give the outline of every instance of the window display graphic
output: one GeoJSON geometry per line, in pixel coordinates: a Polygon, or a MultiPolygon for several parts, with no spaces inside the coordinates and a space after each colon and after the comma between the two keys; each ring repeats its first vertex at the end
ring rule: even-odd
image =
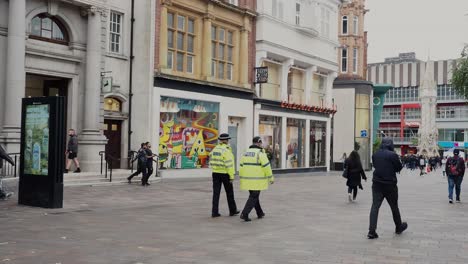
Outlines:
{"type": "Polygon", "coordinates": [[[218,103],[195,100],[166,97],[161,97],[160,122],[160,130],[159,134],[160,138],[160,157],[165,157],[161,160],[167,168],[204,168],[208,167],[208,159],[210,151],[217,145],[218,129],[219,105],[218,103]]]}
{"type": "Polygon", "coordinates": [[[34,175],[48,175],[49,145],[49,105],[28,105],[26,108],[26,119],[25,123],[26,127],[26,137],[24,173],[34,175]]]}

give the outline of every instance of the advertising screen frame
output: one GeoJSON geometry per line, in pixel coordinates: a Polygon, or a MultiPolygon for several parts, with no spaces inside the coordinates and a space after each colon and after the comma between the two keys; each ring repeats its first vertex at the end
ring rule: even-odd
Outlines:
{"type": "MultiPolygon", "coordinates": [[[[19,204],[49,208],[62,208],[63,204],[63,177],[65,158],[65,143],[66,129],[65,125],[66,113],[66,97],[54,96],[56,97],[49,97],[23,98],[22,103],[22,110],[20,156],[20,166],[19,173],[20,177],[18,201],[19,204]],[[48,124],[46,125],[39,122],[27,122],[29,118],[41,118],[41,114],[28,112],[31,106],[45,106],[48,105],[48,124]],[[47,170],[44,174],[32,173],[28,166],[34,167],[31,163],[38,162],[43,159],[44,155],[47,159],[47,170]],[[44,146],[44,137],[39,144],[38,139],[41,135],[40,129],[48,128],[48,144],[44,146]],[[47,156],[42,152],[47,150],[47,156]],[[30,114],[37,115],[31,117],[30,114]]],[[[42,162],[34,168],[39,169],[46,163],[42,162]]]]}

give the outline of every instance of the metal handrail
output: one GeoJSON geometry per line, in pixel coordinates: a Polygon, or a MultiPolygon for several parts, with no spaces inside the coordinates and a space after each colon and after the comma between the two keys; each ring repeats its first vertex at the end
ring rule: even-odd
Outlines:
{"type": "Polygon", "coordinates": [[[109,182],[112,182],[112,176],[113,166],[112,168],[113,161],[120,161],[120,159],[118,159],[109,154],[104,151],[100,151],[99,154],[101,158],[101,176],[103,173],[103,164],[105,164],[105,173],[104,173],[106,180],[107,178],[107,171],[109,171],[109,182]]]}
{"type": "Polygon", "coordinates": [[[18,168],[18,164],[20,155],[20,153],[8,153],[6,154],[13,158],[14,164],[15,165],[12,165],[6,161],[5,160],[1,160],[0,163],[0,175],[3,176],[10,176],[17,177],[18,168]]]}
{"type": "Polygon", "coordinates": [[[131,173],[133,173],[134,169],[133,162],[134,164],[134,159],[135,155],[139,152],[138,151],[130,150],[128,154],[128,166],[131,170],[131,173]]]}

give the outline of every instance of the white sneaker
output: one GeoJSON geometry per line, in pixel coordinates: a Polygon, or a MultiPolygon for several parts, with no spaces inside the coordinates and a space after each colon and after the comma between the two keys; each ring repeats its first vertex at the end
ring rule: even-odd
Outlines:
{"type": "Polygon", "coordinates": [[[452,204],[453,204],[453,199],[449,199],[449,203],[452,204]]]}
{"type": "Polygon", "coordinates": [[[461,201],[460,200],[456,200],[456,203],[461,203],[461,201]]]}
{"type": "Polygon", "coordinates": [[[350,194],[348,194],[348,201],[351,202],[352,202],[352,195],[350,194]]]}
{"type": "Polygon", "coordinates": [[[2,199],[5,200],[6,200],[12,196],[14,194],[11,192],[7,192],[9,193],[6,193],[4,198],[2,199]]]}

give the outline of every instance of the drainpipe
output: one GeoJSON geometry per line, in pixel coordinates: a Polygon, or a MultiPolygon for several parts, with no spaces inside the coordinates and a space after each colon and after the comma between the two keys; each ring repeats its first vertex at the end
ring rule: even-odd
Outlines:
{"type": "MultiPolygon", "coordinates": [[[[130,57],[129,78],[129,108],[128,129],[128,152],[127,154],[129,158],[130,156],[131,147],[132,125],[132,108],[133,88],[132,90],[133,82],[133,67],[134,55],[133,51],[134,45],[134,27],[135,19],[134,14],[135,4],[135,0],[131,0],[131,17],[130,38],[130,57]]],[[[130,158],[128,161],[128,166],[130,166],[130,158]]]]}

